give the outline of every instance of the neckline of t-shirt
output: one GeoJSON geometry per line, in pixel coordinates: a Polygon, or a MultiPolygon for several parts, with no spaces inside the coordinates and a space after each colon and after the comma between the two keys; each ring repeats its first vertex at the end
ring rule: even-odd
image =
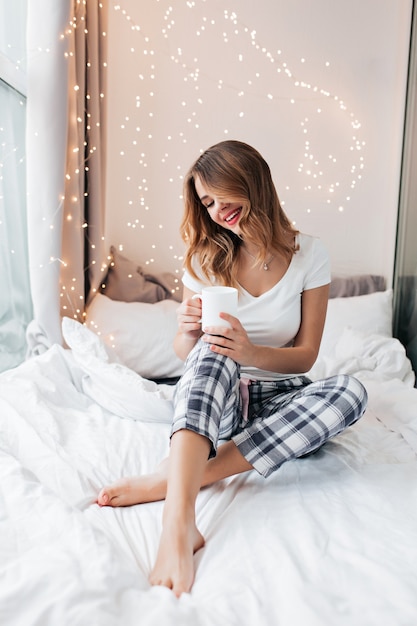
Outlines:
{"type": "MultiPolygon", "coordinates": [[[[262,298],[273,291],[279,287],[281,287],[283,283],[287,281],[287,278],[290,273],[295,262],[295,257],[298,252],[294,252],[290,262],[287,269],[281,278],[269,289],[258,296],[255,296],[248,291],[239,283],[239,286],[242,291],[250,297],[256,300],[262,298]]],[[[299,250],[300,242],[299,237],[300,233],[295,234],[295,242],[296,250],[299,250]]]]}

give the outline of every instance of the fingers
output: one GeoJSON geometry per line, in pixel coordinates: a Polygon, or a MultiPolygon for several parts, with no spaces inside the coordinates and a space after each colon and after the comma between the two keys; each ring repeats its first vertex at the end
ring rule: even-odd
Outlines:
{"type": "Polygon", "coordinates": [[[202,310],[201,301],[197,299],[196,300],[188,299],[183,302],[177,310],[177,315],[178,319],[184,321],[193,318],[192,322],[200,319],[202,310]]]}
{"type": "Polygon", "coordinates": [[[233,329],[227,328],[223,326],[206,326],[201,330],[203,330],[204,336],[209,338],[211,337],[215,338],[217,337],[221,337],[230,341],[236,341],[236,334],[233,329]]]}
{"type": "Polygon", "coordinates": [[[234,328],[228,328],[217,326],[203,327],[203,333],[202,340],[206,343],[210,344],[210,349],[215,352],[232,358],[241,365],[247,365],[251,363],[253,358],[253,346],[248,339],[246,332],[237,319],[230,315],[224,314],[220,315],[230,323],[234,324],[234,328]]]}
{"type": "Polygon", "coordinates": [[[210,335],[207,331],[207,333],[203,335],[202,340],[206,343],[210,344],[211,349],[227,356],[230,356],[235,353],[238,346],[233,340],[225,336],[226,329],[221,327],[213,327],[213,331],[210,335]]]}
{"type": "Polygon", "coordinates": [[[235,325],[241,326],[240,322],[239,322],[238,318],[237,318],[230,314],[225,312],[222,312],[219,314],[220,318],[224,319],[231,324],[232,327],[237,326],[235,325]]]}
{"type": "Polygon", "coordinates": [[[177,310],[178,327],[181,332],[187,334],[192,333],[201,332],[201,300],[188,298],[188,299],[183,301],[177,310]]]}
{"type": "Polygon", "coordinates": [[[201,318],[201,300],[189,298],[188,300],[184,300],[178,308],[177,311],[177,317],[190,317],[201,318]]]}
{"type": "Polygon", "coordinates": [[[204,333],[211,335],[220,335],[234,341],[238,340],[239,335],[244,331],[239,321],[234,317],[225,313],[220,313],[220,317],[229,323],[231,327],[221,326],[206,326],[202,329],[204,333]]]}

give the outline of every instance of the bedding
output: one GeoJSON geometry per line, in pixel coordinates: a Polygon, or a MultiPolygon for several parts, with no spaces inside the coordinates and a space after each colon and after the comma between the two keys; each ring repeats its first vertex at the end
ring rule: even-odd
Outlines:
{"type": "MultiPolygon", "coordinates": [[[[157,383],[140,374],[140,358],[128,365],[127,344],[135,339],[137,348],[161,331],[162,318],[169,329],[174,307],[145,303],[124,303],[125,316],[136,315],[130,307],[139,304],[157,308],[143,309],[135,337],[133,327],[116,343],[109,335],[121,321],[109,313],[110,304],[101,293],[87,317],[86,326],[66,317],[62,323],[67,348],[57,346],[0,376],[0,457],[1,471],[0,514],[0,623],[9,626],[98,626],[293,626],[303,623],[313,626],[408,626],[417,623],[417,391],[411,366],[400,343],[390,335],[391,292],[380,292],[379,297],[361,296],[341,298],[329,307],[325,331],[329,339],[310,373],[313,379],[342,370],[357,375],[368,389],[369,404],[363,419],[311,456],[288,463],[266,480],[253,472],[232,477],[200,491],[197,502],[197,523],[206,539],[206,546],[195,555],[196,577],[192,592],[177,599],[166,587],[150,587],[147,580],[158,546],[163,504],[159,502],[120,509],[101,508],[94,502],[100,487],[120,477],[149,472],[167,455],[173,386],[157,383]],[[100,314],[103,332],[94,325],[100,314]]],[[[171,372],[171,364],[156,361],[149,374],[171,372]]],[[[172,353],[165,352],[171,330],[161,336],[161,350],[170,362],[172,353]]]]}

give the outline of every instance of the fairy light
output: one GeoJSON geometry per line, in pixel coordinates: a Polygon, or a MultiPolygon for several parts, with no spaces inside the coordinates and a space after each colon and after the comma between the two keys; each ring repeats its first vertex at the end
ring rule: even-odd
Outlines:
{"type": "MultiPolygon", "coordinates": [[[[218,135],[240,138],[251,123],[253,108],[270,113],[284,109],[295,123],[299,152],[294,156],[290,184],[282,187],[283,203],[291,204],[291,198],[301,190],[305,198],[305,213],[311,215],[310,199],[318,199],[327,206],[326,210],[344,220],[366,172],[364,129],[362,122],[351,108],[347,98],[329,88],[334,63],[324,59],[321,71],[314,77],[310,55],[304,53],[291,62],[285,49],[274,49],[263,44],[262,33],[241,22],[238,12],[205,2],[186,1],[179,6],[158,1],[154,4],[160,11],[159,24],[153,29],[145,13],[135,20],[136,8],[134,2],[129,12],[127,1],[109,4],[114,14],[110,19],[122,19],[126,28],[126,36],[118,41],[118,47],[123,46],[131,69],[132,90],[128,93],[134,108],[128,103],[116,123],[119,130],[117,149],[109,158],[120,163],[123,179],[115,179],[109,182],[120,187],[122,226],[119,237],[122,242],[134,234],[146,265],[155,264],[160,254],[165,260],[165,267],[181,273],[182,245],[178,240],[178,233],[167,227],[166,215],[174,210],[181,215],[183,175],[190,163],[190,143],[201,151],[207,147],[211,133],[207,127],[210,120],[211,93],[231,103],[224,118],[218,120],[218,135]],[[342,129],[343,143],[320,142],[318,136],[330,114],[342,129]],[[207,65],[207,42],[219,44],[224,65],[216,66],[215,72],[207,65]],[[183,86],[177,93],[170,92],[169,99],[161,104],[161,87],[168,66],[174,84],[183,86]],[[180,25],[189,18],[189,38],[179,40],[180,25]],[[169,119],[171,106],[175,108],[171,123],[160,111],[163,105],[169,119]],[[162,188],[168,197],[162,205],[158,198],[162,188]]],[[[88,163],[98,149],[89,142],[84,161],[84,147],[73,146],[74,165],[66,172],[66,193],[57,200],[57,209],[65,202],[64,221],[68,227],[88,231],[88,224],[77,218],[71,207],[84,199],[70,192],[84,187],[79,182],[89,170],[88,163]]],[[[85,30],[85,19],[74,16],[60,40],[70,39],[77,28],[85,30]]],[[[69,263],[60,295],[65,298],[73,278],[69,263]]],[[[100,122],[88,116],[88,128],[99,128],[100,122]]],[[[77,96],[82,90],[82,85],[75,84],[73,88],[77,96]]],[[[81,126],[86,122],[80,114],[76,122],[81,126]]],[[[45,226],[55,229],[55,217],[45,226]]],[[[96,261],[103,268],[110,259],[96,261]]],[[[73,56],[68,49],[65,54],[69,60],[73,56]]],[[[123,244],[116,240],[116,247],[123,249],[123,244]]],[[[83,197],[88,199],[89,192],[85,190],[83,197]]],[[[87,67],[91,68],[91,60],[87,58],[87,67]]],[[[54,263],[63,264],[54,256],[54,263]]],[[[109,37],[104,30],[100,36],[109,37]]],[[[90,101],[86,93],[86,107],[90,101]]],[[[65,305],[72,310],[68,300],[65,305]]]]}
{"type": "MultiPolygon", "coordinates": [[[[207,134],[207,109],[209,90],[215,88],[224,102],[235,94],[239,101],[238,108],[221,131],[224,137],[241,135],[241,122],[249,124],[253,107],[256,102],[261,109],[270,103],[271,112],[284,105],[293,108],[292,119],[300,112],[300,130],[303,137],[299,157],[294,159],[293,184],[284,188],[283,204],[297,190],[304,190],[306,213],[312,213],[309,197],[318,200],[336,215],[346,214],[352,192],[358,188],[365,165],[363,156],[366,146],[362,136],[362,123],[350,109],[347,100],[327,87],[332,82],[326,74],[331,68],[331,61],[325,60],[318,78],[314,78],[307,54],[298,58],[299,69],[293,66],[283,49],[272,49],[262,44],[260,33],[242,22],[235,10],[211,8],[205,3],[188,2],[181,7],[168,5],[161,7],[160,28],[153,29],[145,16],[137,17],[127,10],[128,3],[113,4],[113,8],[127,24],[125,52],[142,58],[139,71],[132,79],[132,95],[135,107],[128,120],[123,120],[123,136],[119,136],[115,159],[122,158],[125,184],[140,179],[140,172],[150,168],[154,171],[156,162],[164,165],[157,182],[153,178],[150,186],[138,184],[139,196],[121,194],[127,229],[143,233],[141,249],[144,263],[150,263],[154,257],[148,240],[157,228],[160,232],[158,198],[159,189],[165,189],[171,199],[170,187],[178,188],[178,215],[181,211],[183,175],[189,164],[189,154],[180,147],[207,134]],[[172,76],[184,83],[184,89],[171,94],[165,110],[176,107],[175,128],[164,122],[164,114],[160,108],[160,87],[164,79],[164,70],[170,63],[172,76]],[[339,114],[338,122],[342,130],[342,142],[318,141],[317,134],[326,122],[329,112],[334,119],[339,114]],[[208,66],[205,51],[208,40],[211,45],[223,46],[224,66],[216,67],[216,74],[208,66]],[[195,25],[194,38],[192,27],[186,40],[177,38],[178,25],[185,20],[195,25]],[[170,49],[159,44],[158,36],[170,42],[170,49]],[[173,160],[173,154],[181,155],[179,167],[173,160]],[[260,86],[269,82],[269,90],[262,91],[260,86]],[[348,173],[338,180],[342,167],[348,173]],[[350,163],[346,168],[347,154],[351,154],[350,163]],[[336,145],[333,155],[327,148],[336,145]],[[168,144],[175,146],[172,150],[165,150],[168,144]],[[145,145],[150,148],[139,156],[145,145]],[[233,69],[245,65],[245,71],[233,69]],[[132,142],[134,134],[140,137],[132,142]],[[304,76],[299,75],[302,67],[304,76]]],[[[179,244],[167,240],[167,252],[161,251],[162,256],[173,261],[179,244]]],[[[207,141],[201,144],[200,152],[206,147],[207,141]]]]}
{"type": "MultiPolygon", "coordinates": [[[[95,106],[92,93],[83,93],[83,86],[75,82],[72,88],[74,93],[78,100],[80,113],[76,118],[77,125],[82,129],[84,125],[87,137],[82,146],[76,144],[68,149],[72,156],[68,161],[68,166],[65,176],[65,193],[60,195],[59,202],[49,225],[50,230],[55,228],[55,219],[63,208],[65,229],[64,237],[68,236],[70,240],[78,237],[81,230],[87,237],[87,243],[92,253],[96,255],[96,245],[88,239],[88,222],[79,217],[83,212],[83,203],[89,198],[89,191],[88,186],[80,195],[79,190],[84,188],[84,176],[89,173],[91,166],[90,161],[97,152],[97,147],[94,143],[94,129],[100,130],[100,120],[95,118],[95,106]],[[70,232],[74,230],[74,237],[70,232]]],[[[51,256],[48,263],[57,263],[62,267],[61,276],[61,289],[60,296],[62,303],[62,311],[81,321],[85,319],[84,304],[84,287],[73,273],[73,268],[78,267],[79,259],[72,259],[70,264],[60,258],[51,256]]],[[[73,62],[74,54],[72,47],[72,41],[76,34],[77,29],[81,29],[83,35],[88,35],[85,13],[87,6],[85,0],[78,0],[74,7],[74,14],[64,32],[60,35],[59,40],[67,47],[63,53],[65,58],[73,62]]],[[[99,259],[95,256],[90,259],[90,266],[100,265],[102,271],[106,270],[108,259],[99,259]]],[[[90,71],[93,66],[93,59],[86,58],[86,71],[90,71]]],[[[102,30],[99,35],[102,39],[107,37],[107,32],[102,30]]],[[[99,100],[103,100],[106,95],[102,92],[98,94],[99,100]]],[[[102,69],[107,68],[107,59],[102,61],[102,69]]],[[[99,9],[103,8],[103,4],[99,2],[99,9]]],[[[75,134],[72,141],[77,142],[75,134]]]]}

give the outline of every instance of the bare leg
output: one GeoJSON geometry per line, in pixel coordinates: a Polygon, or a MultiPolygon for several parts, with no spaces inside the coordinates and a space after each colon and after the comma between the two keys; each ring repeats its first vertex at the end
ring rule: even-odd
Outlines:
{"type": "MultiPolygon", "coordinates": [[[[104,487],[100,492],[97,501],[100,506],[126,506],[165,499],[166,495],[169,459],[165,459],[154,473],[148,475],[123,479],[109,486],[104,487]]],[[[218,448],[217,456],[206,463],[203,474],[201,486],[206,486],[230,476],[251,470],[252,466],[247,462],[233,442],[229,441],[218,448]]]]}
{"type": "Polygon", "coordinates": [[[189,430],[181,430],[174,433],[171,442],[166,498],[163,515],[163,526],[156,563],[150,576],[151,585],[162,585],[172,589],[177,596],[190,590],[194,579],[194,571],[193,558],[194,553],[204,545],[204,539],[196,527],[195,518],[195,501],[201,485],[202,478],[210,449],[210,441],[205,437],[189,430]]]}

